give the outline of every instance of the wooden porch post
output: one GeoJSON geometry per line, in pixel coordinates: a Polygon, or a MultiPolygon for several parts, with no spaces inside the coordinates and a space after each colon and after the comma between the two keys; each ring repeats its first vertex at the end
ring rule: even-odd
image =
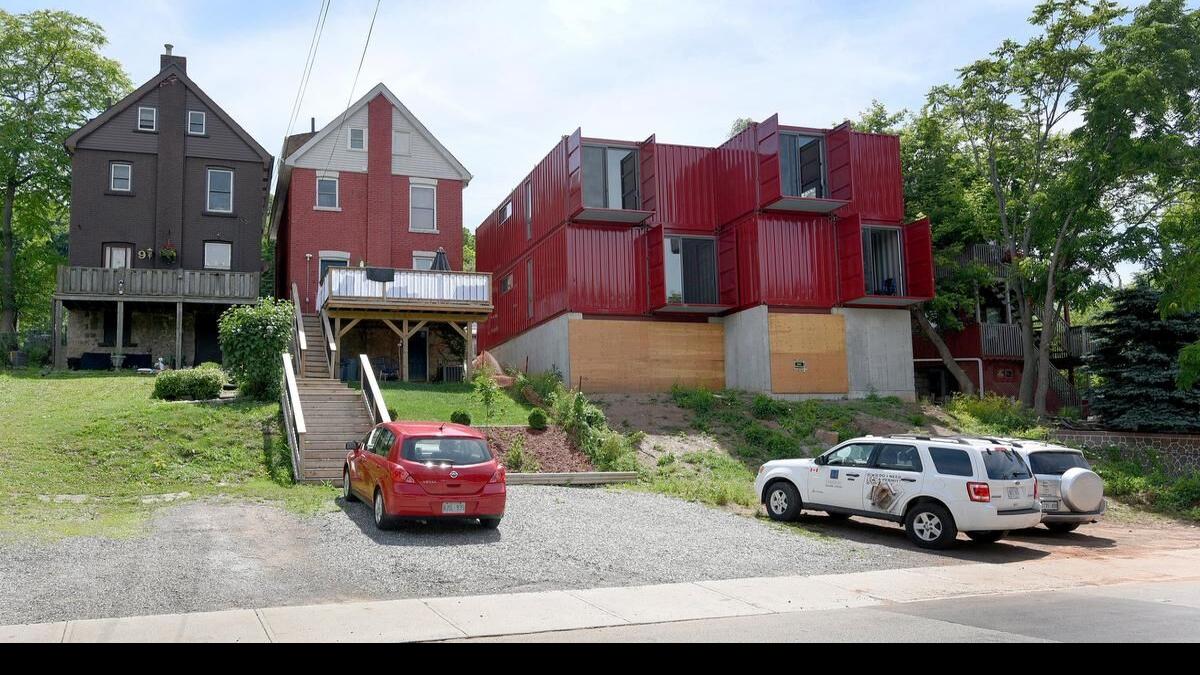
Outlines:
{"type": "Polygon", "coordinates": [[[176,302],[176,320],[175,325],[176,330],[175,341],[175,351],[174,368],[178,369],[182,368],[182,340],[183,306],[183,302],[176,302]]]}
{"type": "Polygon", "coordinates": [[[336,316],[334,329],[335,337],[336,354],[340,356],[335,361],[333,365],[333,380],[340,380],[340,362],[341,346],[340,342],[342,333],[341,328],[341,318],[336,316]]]}
{"type": "Polygon", "coordinates": [[[477,348],[475,336],[476,322],[468,322],[466,328],[467,359],[464,371],[466,380],[470,380],[473,373],[473,362],[477,356],[476,352],[477,348]]]}
{"type": "Polygon", "coordinates": [[[61,330],[63,305],[61,300],[56,299],[53,303],[52,348],[52,364],[54,368],[61,368],[60,359],[62,355],[61,340],[62,334],[61,330]]]}
{"type": "Polygon", "coordinates": [[[402,343],[401,366],[401,371],[403,375],[402,381],[406,382],[410,382],[409,363],[409,322],[407,318],[402,321],[402,343]]]}
{"type": "Polygon", "coordinates": [[[123,355],[124,333],[124,301],[117,301],[116,343],[114,355],[119,356],[123,355]]]}

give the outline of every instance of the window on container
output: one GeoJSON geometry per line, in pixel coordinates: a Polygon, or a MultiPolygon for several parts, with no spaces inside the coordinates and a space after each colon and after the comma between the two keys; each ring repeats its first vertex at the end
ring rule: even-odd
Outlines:
{"type": "Polygon", "coordinates": [[[137,128],[141,131],[156,131],[157,127],[157,109],[153,107],[138,107],[138,117],[137,128]]]}
{"type": "Polygon", "coordinates": [[[903,296],[905,292],[904,285],[902,243],[901,230],[897,228],[863,227],[862,234],[863,258],[866,294],[880,296],[903,296]]]}
{"type": "Polygon", "coordinates": [[[132,266],[133,252],[133,248],[130,244],[104,244],[102,249],[103,255],[103,267],[110,269],[124,269],[132,266]]]}
{"type": "Polygon", "coordinates": [[[207,210],[211,212],[226,213],[232,213],[233,178],[234,171],[226,169],[208,169],[207,210]]]}
{"type": "Polygon", "coordinates": [[[349,128],[348,147],[351,150],[362,151],[366,149],[366,129],[362,128],[349,128]]]}
{"type": "Polygon", "coordinates": [[[414,185],[410,187],[410,230],[424,232],[436,232],[436,188],[432,186],[414,185]]]}
{"type": "Polygon", "coordinates": [[[631,148],[600,146],[583,146],[583,176],[584,206],[594,208],[621,209],[639,209],[638,176],[638,153],[636,148],[631,148]]]}
{"type": "Polygon", "coordinates": [[[131,192],[131,187],[132,165],[127,163],[112,163],[110,166],[110,190],[117,192],[131,192]]]}
{"type": "Polygon", "coordinates": [[[228,270],[231,268],[231,244],[227,242],[220,242],[210,241],[204,243],[204,265],[205,269],[228,270]]]}
{"type": "Polygon", "coordinates": [[[715,240],[706,238],[680,237],[667,237],[664,242],[665,266],[664,264],[667,302],[673,304],[718,304],[717,261],[715,240]]]}
{"type": "Polygon", "coordinates": [[[811,198],[821,198],[826,197],[823,150],[823,137],[784,133],[780,135],[780,153],[782,192],[787,196],[811,198]]]}
{"type": "Polygon", "coordinates": [[[202,135],[206,134],[206,113],[202,111],[188,111],[188,133],[191,135],[202,135]]]}
{"type": "Polygon", "coordinates": [[[436,253],[424,251],[414,251],[412,255],[412,269],[417,270],[430,270],[432,269],[436,253]]]}
{"type": "Polygon", "coordinates": [[[532,181],[526,181],[524,188],[524,213],[526,233],[527,240],[532,238],[532,220],[533,206],[532,181]]]}
{"type": "Polygon", "coordinates": [[[316,206],[320,208],[339,208],[339,179],[335,177],[317,177],[317,197],[316,206]]]}
{"type": "Polygon", "coordinates": [[[511,273],[501,278],[499,288],[500,294],[505,294],[511,290],[513,286],[513,277],[511,273]]]}
{"type": "Polygon", "coordinates": [[[498,221],[501,223],[507,222],[511,218],[512,212],[512,200],[507,200],[498,211],[498,221]]]}
{"type": "Polygon", "coordinates": [[[532,319],[534,315],[534,264],[532,259],[527,261],[526,267],[527,285],[526,291],[527,311],[527,318],[532,319]]]}

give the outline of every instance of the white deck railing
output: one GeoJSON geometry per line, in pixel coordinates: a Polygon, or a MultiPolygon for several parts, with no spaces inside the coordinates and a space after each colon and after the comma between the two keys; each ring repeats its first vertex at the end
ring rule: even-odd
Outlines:
{"type": "Polygon", "coordinates": [[[392,301],[409,301],[429,303],[491,305],[491,276],[485,273],[421,270],[393,270],[393,280],[388,283],[368,280],[366,268],[329,268],[319,288],[317,303],[318,308],[325,307],[329,299],[354,299],[392,301]]]}

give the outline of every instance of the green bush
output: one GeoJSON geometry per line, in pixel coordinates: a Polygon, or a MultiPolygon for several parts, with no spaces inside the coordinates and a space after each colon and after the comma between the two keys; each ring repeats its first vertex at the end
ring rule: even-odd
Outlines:
{"type": "Polygon", "coordinates": [[[220,371],[207,368],[197,368],[161,372],[155,378],[153,397],[166,400],[208,400],[218,398],[224,382],[224,376],[220,371]]]}
{"type": "Polygon", "coordinates": [[[1025,408],[1018,402],[1007,397],[994,394],[987,394],[982,398],[959,394],[954,396],[947,405],[947,411],[958,420],[969,433],[1004,436],[1011,435],[1027,435],[1038,428],[1037,416],[1030,410],[1025,408]]]}
{"type": "Polygon", "coordinates": [[[490,368],[484,367],[476,371],[472,379],[472,384],[474,395],[483,407],[485,412],[485,424],[490,425],[495,416],[503,392],[496,381],[490,368]]]}
{"type": "Polygon", "coordinates": [[[469,412],[459,409],[451,413],[451,422],[469,427],[471,423],[471,417],[469,412]]]}
{"type": "Polygon", "coordinates": [[[506,453],[504,459],[504,463],[508,471],[520,473],[536,473],[540,471],[540,465],[536,458],[532,454],[525,452],[524,437],[517,437],[513,442],[509,449],[506,453]]]}
{"type": "Polygon", "coordinates": [[[687,388],[677,384],[672,386],[671,393],[673,399],[678,406],[699,413],[710,413],[716,405],[717,399],[713,393],[703,388],[687,388]]]}
{"type": "Polygon", "coordinates": [[[263,297],[257,304],[230,308],[221,315],[219,322],[219,338],[227,369],[236,381],[243,393],[260,400],[271,400],[279,396],[282,373],[281,353],[287,350],[291,340],[293,315],[292,304],[263,297]]]}
{"type": "Polygon", "coordinates": [[[528,425],[531,429],[540,431],[546,429],[548,425],[548,421],[546,413],[542,410],[538,408],[534,408],[530,413],[528,417],[528,425]]]}
{"type": "Polygon", "coordinates": [[[589,458],[597,469],[603,471],[637,471],[636,444],[640,441],[636,434],[625,435],[608,428],[605,414],[579,391],[568,391],[557,398],[553,412],[556,422],[589,458]]]}
{"type": "Polygon", "coordinates": [[[789,413],[790,409],[787,403],[783,402],[762,394],[759,394],[755,396],[751,405],[751,412],[753,416],[759,419],[776,419],[785,416],[789,413]]]}

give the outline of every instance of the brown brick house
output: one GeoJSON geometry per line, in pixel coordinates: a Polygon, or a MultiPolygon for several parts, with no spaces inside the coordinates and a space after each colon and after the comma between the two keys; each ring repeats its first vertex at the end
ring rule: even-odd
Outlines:
{"type": "Polygon", "coordinates": [[[262,226],[274,158],[188,77],[185,58],[172,55],[168,44],[157,75],[71,135],[65,145],[72,158],[72,199],[69,242],[69,265],[59,268],[54,304],[55,328],[61,330],[62,316],[66,311],[66,344],[56,335],[55,363],[59,366],[149,365],[161,358],[178,366],[220,360],[215,321],[224,308],[257,300],[261,271],[262,226]]]}

